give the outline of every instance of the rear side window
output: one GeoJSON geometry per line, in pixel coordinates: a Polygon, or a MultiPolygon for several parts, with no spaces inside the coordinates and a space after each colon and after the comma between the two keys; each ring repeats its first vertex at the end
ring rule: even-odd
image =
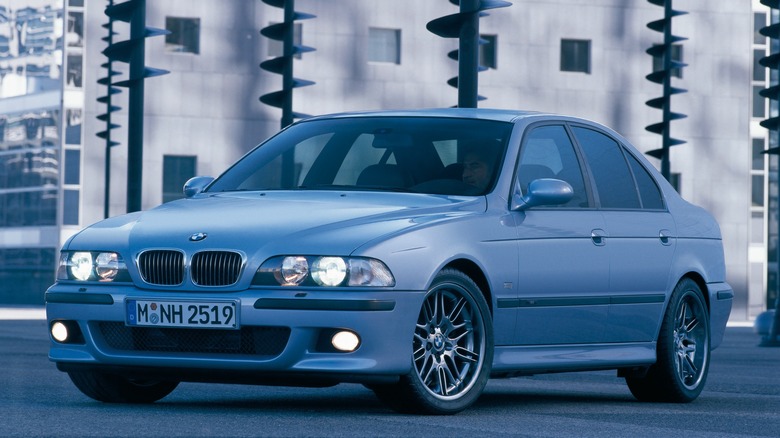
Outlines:
{"type": "Polygon", "coordinates": [[[641,207],[639,198],[633,178],[620,145],[613,139],[597,131],[581,127],[573,126],[572,129],[576,138],[582,149],[594,179],[601,207],[613,209],[637,209],[641,207]]]}
{"type": "Polygon", "coordinates": [[[635,178],[639,191],[643,209],[664,209],[664,202],[660,191],[655,181],[645,168],[639,162],[631,153],[625,153],[627,157],[635,178]]]}

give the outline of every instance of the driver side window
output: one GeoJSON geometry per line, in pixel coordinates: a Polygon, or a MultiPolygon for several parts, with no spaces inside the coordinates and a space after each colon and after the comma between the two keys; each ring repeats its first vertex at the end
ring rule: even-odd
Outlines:
{"type": "Polygon", "coordinates": [[[527,192],[529,184],[536,179],[551,178],[562,180],[570,184],[574,191],[574,197],[566,204],[546,206],[552,208],[588,208],[589,204],[581,169],[574,147],[563,125],[550,125],[535,128],[527,135],[522,146],[518,171],[518,178],[522,191],[527,192]]]}

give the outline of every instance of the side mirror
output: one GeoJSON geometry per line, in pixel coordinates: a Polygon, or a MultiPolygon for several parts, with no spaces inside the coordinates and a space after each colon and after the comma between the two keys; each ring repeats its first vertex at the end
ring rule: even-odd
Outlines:
{"type": "Polygon", "coordinates": [[[184,185],[183,190],[184,195],[186,198],[190,198],[203,191],[214,179],[213,177],[205,176],[198,176],[189,179],[184,185]]]}
{"type": "Polygon", "coordinates": [[[573,198],[574,194],[572,186],[568,183],[557,179],[543,178],[532,181],[529,185],[527,193],[522,197],[518,192],[513,196],[512,211],[522,211],[536,206],[545,205],[557,205],[567,203],[573,198]]]}

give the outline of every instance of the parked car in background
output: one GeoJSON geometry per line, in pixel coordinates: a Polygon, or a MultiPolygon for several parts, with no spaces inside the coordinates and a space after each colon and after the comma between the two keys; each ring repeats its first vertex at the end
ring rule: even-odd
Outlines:
{"type": "Polygon", "coordinates": [[[45,294],[51,337],[50,357],[88,397],[105,402],[152,402],[166,396],[182,381],[231,382],[280,385],[329,385],[344,382],[364,383],[392,408],[405,412],[447,414],[461,411],[476,401],[488,379],[542,373],[614,369],[639,400],[689,402],[700,394],[707,378],[711,350],[721,343],[734,294],[726,282],[721,236],[717,223],[707,212],[684,201],[628,141],[607,127],[579,118],[531,112],[476,109],[440,109],[343,114],[315,117],[291,125],[244,156],[218,178],[195,177],[183,188],[187,197],[150,210],[107,219],[78,232],[62,248],[57,281],[45,294]]]}

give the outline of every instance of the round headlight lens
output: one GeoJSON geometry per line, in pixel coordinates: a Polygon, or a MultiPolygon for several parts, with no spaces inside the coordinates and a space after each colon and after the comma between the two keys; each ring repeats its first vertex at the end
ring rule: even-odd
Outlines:
{"type": "Polygon", "coordinates": [[[314,262],[312,268],[312,277],[317,284],[324,286],[338,286],[343,282],[347,275],[347,265],[343,258],[339,257],[321,257],[314,262]]]}
{"type": "Polygon", "coordinates": [[[70,261],[70,270],[73,277],[78,280],[83,281],[89,280],[92,274],[93,264],[92,254],[88,252],[76,252],[72,254],[70,261]]]}
{"type": "Polygon", "coordinates": [[[100,279],[106,281],[110,281],[115,278],[119,271],[119,264],[118,255],[115,253],[99,253],[95,261],[96,263],[95,270],[100,279]]]}
{"type": "Polygon", "coordinates": [[[288,256],[283,259],[281,269],[277,278],[280,284],[284,286],[295,286],[300,284],[305,280],[309,273],[309,267],[307,259],[301,256],[288,256]]]}

